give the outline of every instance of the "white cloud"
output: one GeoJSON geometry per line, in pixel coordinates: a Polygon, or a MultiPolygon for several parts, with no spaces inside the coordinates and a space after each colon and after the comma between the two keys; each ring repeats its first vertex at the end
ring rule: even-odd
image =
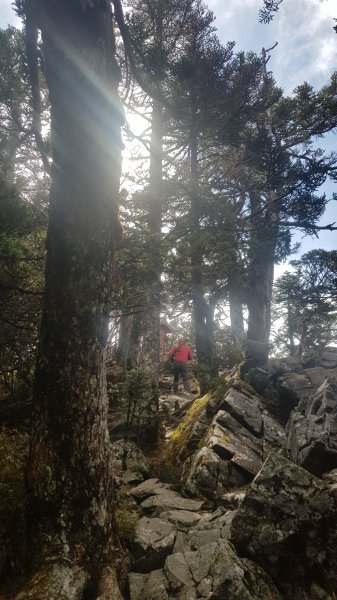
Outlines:
{"type": "Polygon", "coordinates": [[[0,28],[6,28],[8,24],[12,25],[19,26],[20,21],[16,15],[13,9],[11,0],[0,0],[0,28]]]}
{"type": "Polygon", "coordinates": [[[258,12],[262,5],[262,0],[229,0],[225,3],[221,0],[209,0],[208,5],[215,13],[219,36],[223,42],[234,39],[237,43],[237,49],[250,50],[260,53],[263,47],[270,47],[277,41],[279,46],[273,51],[270,67],[273,71],[278,84],[288,93],[297,85],[306,79],[316,87],[322,86],[337,67],[337,36],[333,29],[333,18],[337,16],[337,10],[335,0],[325,0],[321,3],[316,0],[285,0],[270,25],[262,25],[258,23],[258,12]]]}
{"type": "Polygon", "coordinates": [[[330,0],[320,3],[315,0],[285,0],[281,10],[275,19],[279,43],[278,50],[275,54],[274,61],[274,69],[276,74],[283,79],[282,84],[288,92],[305,79],[316,87],[323,85],[337,66],[336,56],[337,44],[337,37],[333,29],[333,16],[334,12],[330,0]]]}

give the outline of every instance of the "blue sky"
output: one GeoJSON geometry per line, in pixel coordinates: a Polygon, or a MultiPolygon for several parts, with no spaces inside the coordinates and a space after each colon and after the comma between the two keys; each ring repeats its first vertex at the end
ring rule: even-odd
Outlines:
{"type": "MultiPolygon", "coordinates": [[[[235,41],[237,50],[252,50],[259,53],[263,47],[268,48],[278,41],[278,45],[273,51],[269,66],[273,72],[278,85],[288,94],[300,83],[307,81],[317,89],[328,83],[330,75],[337,69],[337,35],[333,29],[333,18],[337,16],[337,4],[335,0],[284,0],[271,25],[258,24],[258,12],[263,0],[208,0],[207,4],[216,16],[215,26],[222,41],[235,41]]],[[[325,231],[320,233],[319,239],[307,237],[303,239],[299,233],[295,238],[302,243],[301,253],[313,248],[322,247],[329,249],[337,249],[337,231],[332,233],[325,231]]],[[[11,0],[0,0],[0,26],[5,28],[8,23],[17,25],[18,21],[11,6],[11,0]]],[[[330,203],[322,220],[322,225],[337,220],[337,203],[330,203]]],[[[330,150],[337,149],[337,134],[330,134],[324,142],[320,141],[319,145],[330,150]]],[[[327,183],[324,189],[329,196],[337,190],[335,184],[327,183]]]]}
{"type": "MultiPolygon", "coordinates": [[[[258,13],[262,5],[262,0],[209,0],[208,5],[216,17],[215,23],[220,39],[224,42],[231,40],[236,41],[237,50],[252,50],[259,54],[263,47],[268,48],[279,42],[273,53],[268,64],[278,84],[288,95],[299,84],[306,81],[318,89],[329,82],[330,75],[337,69],[337,35],[333,29],[334,23],[333,18],[337,16],[337,4],[335,0],[284,0],[270,25],[259,24],[258,13]]],[[[296,232],[295,240],[301,242],[300,254],[314,248],[337,249],[337,232],[321,231],[318,238],[304,237],[296,232]]],[[[330,202],[321,221],[322,225],[337,221],[337,202],[330,202]]],[[[337,150],[337,134],[331,134],[324,140],[319,140],[318,145],[330,151],[337,150]]],[[[328,181],[323,188],[329,198],[337,190],[337,185],[328,181]]]]}

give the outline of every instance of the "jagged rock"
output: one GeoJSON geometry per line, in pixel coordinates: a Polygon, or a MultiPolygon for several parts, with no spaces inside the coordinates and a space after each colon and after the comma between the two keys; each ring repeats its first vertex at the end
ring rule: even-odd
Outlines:
{"type": "Polygon", "coordinates": [[[212,598],[212,600],[262,600],[281,600],[281,597],[271,580],[262,570],[250,561],[246,560],[240,560],[229,543],[225,539],[202,546],[198,551],[172,554],[166,559],[164,569],[145,575],[131,573],[129,577],[130,585],[130,600],[204,600],[212,598]]]}
{"type": "Polygon", "coordinates": [[[261,369],[250,369],[246,377],[250,385],[261,395],[265,397],[265,405],[269,412],[285,427],[291,412],[298,404],[303,399],[307,398],[314,393],[319,386],[324,382],[327,377],[337,380],[337,353],[335,348],[327,348],[321,356],[316,356],[315,359],[310,361],[310,367],[303,367],[302,361],[297,357],[271,361],[271,373],[261,369]]]}
{"type": "Polygon", "coordinates": [[[337,469],[333,469],[333,470],[324,474],[322,478],[329,486],[331,490],[337,490],[337,469]]]}
{"type": "Polygon", "coordinates": [[[142,509],[148,512],[160,514],[165,509],[179,509],[189,511],[197,511],[201,509],[203,505],[204,501],[193,500],[185,498],[174,492],[170,490],[166,490],[168,491],[159,495],[155,495],[151,496],[144,500],[141,504],[142,509]]]}
{"type": "Polygon", "coordinates": [[[137,446],[134,442],[130,441],[118,440],[111,444],[112,460],[113,469],[115,474],[121,474],[124,470],[123,480],[128,483],[137,483],[143,481],[145,477],[149,474],[149,463],[142,451],[137,446]]]}
{"type": "Polygon", "coordinates": [[[146,481],[131,490],[131,494],[141,502],[141,506],[144,511],[148,513],[159,515],[164,511],[173,510],[175,509],[187,511],[197,511],[201,509],[204,503],[202,500],[193,500],[180,496],[179,494],[172,490],[170,485],[161,483],[157,478],[153,478],[146,481]]]}
{"type": "Polygon", "coordinates": [[[320,476],[325,472],[337,467],[337,383],[327,379],[312,397],[301,402],[291,416],[287,428],[287,447],[291,460],[305,468],[315,475],[320,476]]]}
{"type": "Polygon", "coordinates": [[[266,405],[284,426],[287,422],[291,412],[303,398],[307,398],[312,392],[313,386],[308,376],[304,374],[294,373],[287,373],[277,379],[276,386],[279,396],[277,400],[272,400],[266,405]]]}
{"type": "Polygon", "coordinates": [[[204,442],[204,447],[199,450],[185,461],[182,472],[182,479],[183,489],[190,494],[200,493],[208,498],[218,500],[229,490],[243,486],[252,481],[272,447],[282,451],[284,444],[284,430],[266,411],[259,397],[249,392],[244,392],[231,388],[219,405],[224,409],[218,411],[208,429],[204,442]]]}
{"type": "Polygon", "coordinates": [[[229,460],[225,460],[209,448],[204,447],[185,461],[182,472],[182,485],[184,490],[193,495],[200,494],[208,498],[214,499],[215,498],[219,499],[229,488],[231,482],[234,487],[241,487],[247,482],[247,478],[234,467],[232,468],[229,460]]]}
{"type": "Polygon", "coordinates": [[[336,368],[337,368],[337,348],[335,347],[328,347],[323,350],[323,351],[322,355],[320,359],[320,366],[321,366],[327,369],[336,368]]]}
{"type": "Polygon", "coordinates": [[[271,374],[267,371],[261,368],[258,367],[249,369],[245,376],[245,380],[249,383],[258,394],[262,396],[269,396],[273,387],[273,382],[271,374]]]}
{"type": "Polygon", "coordinates": [[[130,573],[129,578],[130,600],[169,600],[168,590],[169,584],[163,569],[152,571],[149,575],[144,575],[137,573],[130,573]]]}
{"type": "Polygon", "coordinates": [[[166,376],[161,378],[159,382],[159,388],[160,390],[164,390],[170,392],[172,388],[172,376],[170,375],[171,376],[166,376]]]}
{"type": "Polygon", "coordinates": [[[228,510],[236,510],[241,503],[245,495],[247,487],[241,489],[226,493],[221,498],[221,506],[228,510]]]}
{"type": "Polygon", "coordinates": [[[178,417],[188,410],[188,409],[195,400],[195,396],[191,394],[186,393],[182,394],[176,394],[172,393],[168,395],[160,398],[160,408],[167,418],[167,416],[178,417]]]}
{"type": "Polygon", "coordinates": [[[209,421],[206,415],[206,408],[201,414],[196,422],[191,424],[188,439],[179,452],[178,456],[178,460],[182,462],[189,456],[198,448],[200,444],[200,440],[204,438],[209,426],[209,421]]]}
{"type": "Polygon", "coordinates": [[[325,593],[324,598],[329,598],[332,591],[337,589],[337,562],[335,549],[337,538],[337,508],[334,496],[326,484],[278,454],[271,454],[250,487],[232,522],[231,538],[240,555],[252,558],[270,574],[288,600],[311,599],[315,596],[308,595],[304,592],[314,585],[323,587],[325,593]]]}
{"type": "Polygon", "coordinates": [[[269,451],[274,449],[278,451],[282,450],[285,446],[285,432],[283,427],[265,410],[263,412],[263,434],[264,454],[265,457],[269,451]]]}
{"type": "Polygon", "coordinates": [[[262,406],[257,396],[232,388],[231,388],[220,405],[219,409],[227,412],[246,429],[256,437],[261,437],[263,428],[262,406]]]}
{"type": "Polygon", "coordinates": [[[184,510],[173,510],[166,512],[162,513],[161,517],[167,520],[174,525],[177,530],[187,530],[196,525],[201,519],[201,515],[195,512],[184,510]]]}
{"type": "Polygon", "coordinates": [[[191,550],[196,550],[207,543],[211,543],[220,539],[230,539],[231,531],[230,527],[235,511],[231,511],[227,510],[220,506],[215,512],[206,515],[201,518],[197,525],[190,530],[187,535],[185,541],[185,548],[191,550]]]}
{"type": "Polygon", "coordinates": [[[169,484],[163,483],[157,478],[152,478],[145,481],[137,486],[130,491],[132,495],[139,500],[143,500],[153,495],[157,495],[166,493],[166,491],[171,489],[172,486],[169,484]]]}
{"type": "Polygon", "coordinates": [[[337,368],[331,368],[328,370],[322,367],[315,367],[311,368],[305,369],[305,374],[309,379],[312,385],[313,393],[318,389],[327,378],[337,380],[337,368]]]}
{"type": "Polygon", "coordinates": [[[137,526],[135,538],[132,543],[131,549],[132,553],[132,566],[133,570],[147,573],[163,566],[165,559],[172,551],[174,546],[176,534],[174,526],[168,521],[163,519],[142,517],[137,526]]]}
{"type": "Polygon", "coordinates": [[[174,548],[174,553],[179,552],[186,553],[184,552],[195,551],[205,545],[213,542],[217,542],[221,539],[230,540],[231,531],[230,527],[235,511],[230,511],[226,510],[222,507],[219,507],[215,512],[202,515],[199,515],[199,522],[187,531],[181,530],[177,532],[174,548]]]}
{"type": "MultiPolygon", "coordinates": [[[[229,460],[244,473],[247,482],[253,479],[253,478],[261,466],[263,457],[263,448],[261,440],[255,436],[245,427],[228,413],[224,411],[219,411],[214,420],[209,434],[206,441],[207,446],[215,452],[221,457],[229,460]]],[[[228,486],[233,488],[233,483],[228,486]]]]}

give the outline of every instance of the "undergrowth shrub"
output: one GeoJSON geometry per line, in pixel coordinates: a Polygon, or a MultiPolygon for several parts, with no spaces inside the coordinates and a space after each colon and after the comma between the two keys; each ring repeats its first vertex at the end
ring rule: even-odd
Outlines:
{"type": "Polygon", "coordinates": [[[25,503],[26,499],[24,473],[28,452],[28,436],[15,431],[11,431],[1,428],[0,433],[0,583],[3,583],[8,575],[19,570],[24,558],[25,520],[25,503]]]}
{"type": "Polygon", "coordinates": [[[173,432],[167,446],[165,454],[165,460],[174,463],[183,447],[185,446],[188,441],[194,426],[206,408],[210,398],[210,394],[207,394],[201,398],[196,399],[190,407],[182,421],[181,421],[173,432]]]}
{"type": "Polygon", "coordinates": [[[115,516],[115,520],[118,536],[121,541],[127,545],[134,540],[139,519],[139,515],[138,510],[131,506],[130,502],[127,496],[122,495],[118,498],[116,511],[115,516]]]}

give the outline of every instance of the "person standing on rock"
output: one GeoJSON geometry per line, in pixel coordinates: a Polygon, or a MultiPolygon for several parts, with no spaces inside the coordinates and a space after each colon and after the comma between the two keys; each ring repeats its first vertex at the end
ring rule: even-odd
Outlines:
{"type": "Polygon", "coordinates": [[[188,361],[194,362],[194,356],[192,351],[190,347],[186,344],[187,340],[182,337],[178,339],[178,343],[168,352],[168,357],[173,360],[173,373],[174,377],[173,384],[173,392],[176,393],[178,392],[178,387],[179,379],[180,375],[182,378],[185,392],[190,393],[190,388],[188,368],[187,365],[188,361]]]}

